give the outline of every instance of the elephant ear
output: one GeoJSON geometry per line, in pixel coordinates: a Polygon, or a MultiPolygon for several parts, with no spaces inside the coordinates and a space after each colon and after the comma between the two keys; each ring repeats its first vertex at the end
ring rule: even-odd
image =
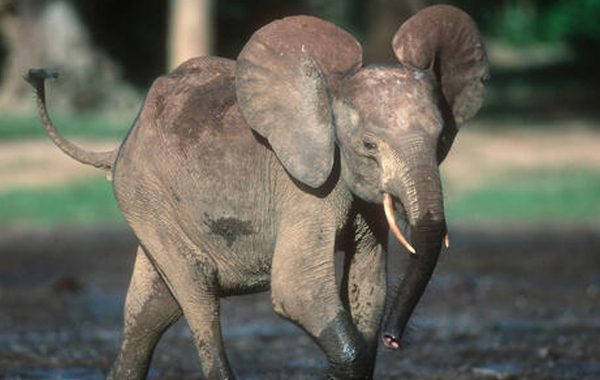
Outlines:
{"type": "Polygon", "coordinates": [[[393,39],[392,44],[396,56],[403,65],[429,71],[437,78],[443,96],[442,109],[446,122],[440,141],[439,161],[445,157],[457,132],[457,127],[475,115],[480,108],[486,95],[482,81],[489,78],[489,67],[486,53],[482,38],[473,20],[465,13],[459,9],[448,5],[436,5],[424,9],[406,21],[399,29],[393,39]]]}
{"type": "Polygon", "coordinates": [[[251,128],[267,139],[282,164],[294,178],[314,188],[321,187],[329,176],[334,162],[335,142],[329,91],[344,73],[359,68],[362,64],[362,50],[360,45],[350,34],[330,23],[310,16],[294,16],[275,21],[263,27],[253,35],[238,57],[236,67],[236,85],[238,102],[242,113],[251,128]]]}

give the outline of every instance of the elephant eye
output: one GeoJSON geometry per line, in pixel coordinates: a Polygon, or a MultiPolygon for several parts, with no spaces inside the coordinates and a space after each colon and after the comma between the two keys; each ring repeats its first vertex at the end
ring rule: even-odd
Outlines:
{"type": "Polygon", "coordinates": [[[371,150],[376,150],[377,148],[377,144],[369,140],[363,140],[363,145],[366,149],[371,150]]]}

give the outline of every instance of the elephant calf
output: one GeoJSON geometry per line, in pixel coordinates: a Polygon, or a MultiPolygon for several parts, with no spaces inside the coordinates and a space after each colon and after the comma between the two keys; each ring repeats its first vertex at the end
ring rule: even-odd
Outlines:
{"type": "Polygon", "coordinates": [[[31,70],[27,78],[37,91],[40,116],[51,138],[64,152],[79,161],[107,170],[113,179],[116,200],[140,243],[125,306],[124,341],[109,379],[145,379],[156,343],[167,328],[184,315],[191,329],[206,379],[234,379],[223,348],[219,315],[220,297],[270,290],[274,311],[301,327],[323,349],[330,364],[329,379],[371,379],[378,343],[397,349],[405,327],[434,270],[446,232],[439,165],[447,155],[459,127],[480,109],[485,93],[482,82],[489,74],[483,42],[471,18],[455,7],[440,5],[424,9],[401,26],[391,44],[400,64],[362,66],[362,48],[352,36],[329,22],[306,16],[289,17],[270,23],[251,36],[236,61],[212,57],[193,58],[154,82],[136,121],[121,146],[110,152],[90,152],[73,145],[57,133],[46,113],[44,79],[55,74],[45,70],[31,70]],[[405,274],[384,314],[386,291],[385,243],[390,229],[412,255],[405,274]],[[346,252],[341,293],[335,284],[334,251],[346,252]],[[411,239],[404,238],[396,219],[408,225],[411,239]]]}

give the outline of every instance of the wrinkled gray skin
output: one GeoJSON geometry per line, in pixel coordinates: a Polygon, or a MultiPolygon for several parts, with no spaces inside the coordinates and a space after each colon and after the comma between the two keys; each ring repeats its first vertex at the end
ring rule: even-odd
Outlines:
{"type": "Polygon", "coordinates": [[[66,153],[83,162],[108,170],[113,178],[116,198],[140,244],[125,307],[124,342],[108,379],[145,379],[156,341],[183,314],[191,328],[206,379],[234,379],[223,348],[219,318],[219,297],[270,290],[274,311],[303,328],[324,351],[330,363],[329,379],[371,379],[376,349],[382,336],[384,344],[399,343],[402,332],[434,269],[446,229],[438,165],[445,158],[460,123],[475,114],[484,96],[480,81],[487,75],[487,63],[478,33],[465,13],[444,5],[425,9],[400,29],[393,45],[402,65],[362,67],[360,46],[351,36],[331,24],[304,15],[277,21],[256,32],[236,61],[209,57],[193,59],[154,83],[134,126],[118,151],[93,154],[76,147],[58,135],[47,117],[44,100],[44,79],[54,74],[44,70],[30,71],[28,79],[37,90],[41,116],[51,137],[66,153]],[[388,228],[381,204],[383,193],[392,195],[397,218],[410,224],[410,239],[417,253],[411,259],[399,288],[395,289],[380,333],[386,294],[385,252],[388,228]],[[346,254],[341,295],[335,285],[334,252],[342,249],[346,254]]]}

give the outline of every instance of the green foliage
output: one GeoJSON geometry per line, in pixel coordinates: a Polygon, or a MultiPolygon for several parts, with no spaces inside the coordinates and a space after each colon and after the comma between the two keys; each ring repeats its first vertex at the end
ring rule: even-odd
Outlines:
{"type": "MultiPolygon", "coordinates": [[[[600,212],[600,172],[581,169],[564,169],[538,172],[520,172],[481,188],[456,195],[449,194],[446,204],[446,214],[450,222],[478,223],[489,221],[557,222],[596,221],[600,212]]],[[[14,189],[0,193],[0,225],[12,224],[35,225],[72,224],[125,223],[112,193],[111,186],[100,173],[97,178],[90,181],[71,183],[63,187],[14,189]]]]}
{"type": "MultiPolygon", "coordinates": [[[[64,116],[53,119],[55,125],[61,134],[69,136],[99,137],[106,138],[115,138],[124,139],[131,122],[107,119],[97,114],[87,114],[87,115],[75,117],[64,116]]],[[[34,137],[39,137],[46,138],[46,133],[39,119],[35,116],[28,117],[20,116],[3,115],[0,119],[0,141],[34,137]]]]}
{"type": "Polygon", "coordinates": [[[537,33],[537,10],[534,3],[530,1],[521,1],[517,2],[511,1],[505,1],[501,9],[492,16],[488,18],[491,24],[490,27],[492,34],[498,36],[507,42],[520,45],[536,42],[538,38],[537,33]]]}
{"type": "Polygon", "coordinates": [[[552,40],[557,40],[575,38],[582,38],[588,40],[600,40],[600,0],[580,0],[576,1],[570,0],[560,0],[545,12],[543,18],[544,27],[543,30],[545,37],[552,40]]]}
{"type": "Polygon", "coordinates": [[[13,189],[0,193],[0,224],[45,225],[50,225],[58,223],[71,224],[118,223],[123,223],[124,221],[113,195],[111,184],[106,181],[102,173],[97,178],[83,182],[72,183],[62,187],[13,189]]]}
{"type": "Polygon", "coordinates": [[[464,9],[473,16],[484,33],[505,42],[520,45],[542,42],[570,42],[577,39],[589,41],[600,41],[600,0],[500,0],[485,2],[477,0],[456,0],[451,2],[464,9]]]}
{"type": "Polygon", "coordinates": [[[339,25],[344,26],[347,24],[347,20],[349,12],[349,7],[351,6],[351,2],[343,0],[308,0],[309,5],[312,11],[317,14],[321,17],[339,25]]]}
{"type": "Polygon", "coordinates": [[[595,221],[600,213],[600,173],[595,171],[580,169],[562,169],[530,173],[526,172],[516,173],[505,179],[478,189],[467,192],[449,200],[446,205],[446,213],[449,220],[471,222],[494,221],[492,220],[536,222],[557,221],[569,222],[576,221],[595,221]]]}

